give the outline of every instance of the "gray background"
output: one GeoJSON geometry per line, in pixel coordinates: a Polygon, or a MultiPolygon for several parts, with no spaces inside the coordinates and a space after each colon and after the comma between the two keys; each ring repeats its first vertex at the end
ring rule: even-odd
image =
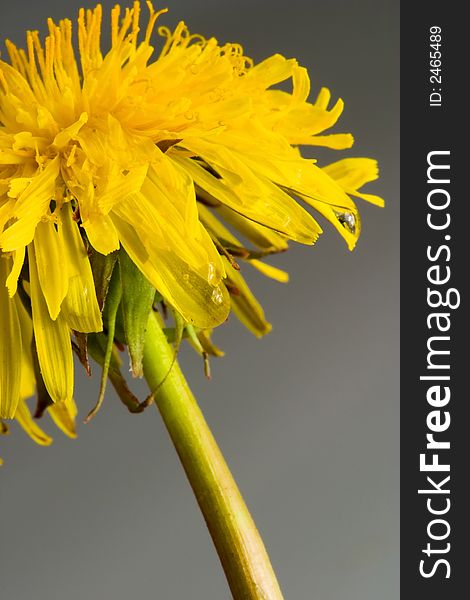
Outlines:
{"type": "MultiPolygon", "coordinates": [[[[383,178],[368,188],[387,198],[385,211],[362,203],[363,235],[353,255],[329,226],[315,248],[294,247],[275,262],[292,273],[288,287],[256,276],[253,284],[275,328],[262,342],[253,338],[234,320],[219,330],[216,340],[227,350],[226,358],[213,362],[213,381],[205,381],[198,357],[188,351],[184,353],[184,368],[205,414],[229,462],[262,533],[287,599],[393,600],[398,596],[398,167],[398,41],[398,4],[395,0],[289,1],[173,0],[167,24],[184,18],[193,31],[243,43],[248,54],[260,59],[276,51],[295,57],[309,68],[315,88],[327,84],[347,105],[338,130],[356,133],[356,146],[348,155],[378,157],[383,178]]],[[[102,411],[90,426],[81,426],[79,439],[72,442],[50,427],[56,440],[50,448],[38,448],[15,426],[12,437],[1,439],[0,452],[6,463],[0,474],[0,586],[2,597],[14,600],[158,598],[164,600],[222,600],[230,597],[208,534],[158,414],[153,410],[131,417],[110,392],[102,411]]],[[[23,30],[43,27],[46,16],[71,16],[79,5],[93,6],[91,1],[33,0],[0,1],[0,37],[23,42],[23,30]]],[[[91,382],[79,375],[76,393],[83,416],[97,397],[97,376],[91,382]]],[[[321,153],[327,162],[340,157],[331,151],[321,153]]],[[[115,3],[105,0],[105,9],[115,3]]]]}

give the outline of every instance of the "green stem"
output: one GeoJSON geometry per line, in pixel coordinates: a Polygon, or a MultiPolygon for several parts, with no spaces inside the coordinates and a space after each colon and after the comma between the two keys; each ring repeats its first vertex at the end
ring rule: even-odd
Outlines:
{"type": "Polygon", "coordinates": [[[144,362],[144,375],[151,389],[156,391],[156,403],[179,456],[206,522],[225,572],[234,600],[282,600],[282,595],[263,543],[244,501],[204,418],[174,357],[174,351],[164,335],[157,315],[152,314],[149,320],[145,345],[144,362]]]}

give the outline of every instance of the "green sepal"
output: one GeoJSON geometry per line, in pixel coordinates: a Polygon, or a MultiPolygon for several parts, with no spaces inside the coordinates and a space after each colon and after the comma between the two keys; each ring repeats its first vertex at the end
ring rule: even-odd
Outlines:
{"type": "MultiPolygon", "coordinates": [[[[142,402],[137,398],[129,388],[125,378],[122,374],[121,369],[122,362],[116,349],[117,348],[113,348],[110,359],[108,369],[108,377],[122,402],[128,409],[132,413],[141,413],[151,403],[151,399],[147,399],[142,402]]],[[[88,339],[88,347],[90,355],[99,365],[104,366],[108,344],[108,339],[105,333],[91,333],[88,339]]]]}
{"type": "MultiPolygon", "coordinates": [[[[117,316],[122,296],[122,291],[119,265],[116,266],[113,271],[110,283],[108,288],[105,305],[103,309],[103,323],[107,332],[106,341],[106,346],[103,358],[102,367],[103,367],[100,388],[99,396],[96,404],[84,420],[85,423],[89,422],[98,412],[103,402],[105,393],[111,359],[113,350],[117,316]]],[[[90,342],[88,339],[88,347],[90,342]]]]}
{"type": "Polygon", "coordinates": [[[126,344],[127,344],[131,361],[131,369],[134,377],[143,377],[143,371],[142,363],[143,359],[145,337],[149,316],[155,300],[155,289],[132,261],[122,248],[119,253],[119,261],[122,291],[121,314],[126,344]]]}

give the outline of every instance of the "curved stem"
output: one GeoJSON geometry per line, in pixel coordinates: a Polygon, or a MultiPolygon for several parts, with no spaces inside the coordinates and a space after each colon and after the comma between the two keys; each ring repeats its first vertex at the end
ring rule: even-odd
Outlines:
{"type": "Polygon", "coordinates": [[[177,363],[174,359],[174,351],[164,335],[157,316],[153,313],[149,320],[145,345],[144,362],[144,375],[151,389],[158,390],[156,396],[157,405],[179,456],[206,522],[225,572],[234,600],[282,600],[282,595],[265,548],[251,516],[221,453],[177,363]]]}

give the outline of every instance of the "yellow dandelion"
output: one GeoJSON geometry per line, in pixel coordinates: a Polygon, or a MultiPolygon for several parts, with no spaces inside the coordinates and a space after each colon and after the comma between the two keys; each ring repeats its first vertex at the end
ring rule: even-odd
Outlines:
{"type": "MultiPolygon", "coordinates": [[[[241,265],[247,264],[267,276],[285,283],[288,274],[263,261],[267,256],[287,249],[289,241],[313,245],[323,231],[307,206],[332,223],[352,250],[360,234],[360,217],[352,196],[382,206],[382,199],[359,190],[379,175],[374,159],[349,158],[321,167],[314,158],[303,158],[299,146],[325,147],[337,150],[349,148],[354,141],[350,134],[324,132],[334,126],[343,111],[343,101],[331,102],[330,92],[323,87],[311,103],[309,73],[294,60],[276,54],[255,65],[239,45],[191,34],[181,21],[173,31],[163,26],[154,31],[163,10],[157,12],[148,1],[148,19],[142,26],[140,1],[123,11],[117,5],[111,12],[111,49],[101,52],[102,7],[79,12],[76,41],[71,20],[48,21],[49,34],[42,43],[37,31],[28,32],[25,50],[7,41],[8,60],[0,63],[0,419],[15,419],[40,444],[50,444],[51,438],[38,427],[25,400],[37,392],[36,418],[47,411],[60,429],[74,438],[76,409],[73,399],[73,350],[89,371],[88,353],[103,367],[100,397],[91,417],[101,405],[108,376],[130,412],[141,412],[155,398],[181,458],[220,553],[234,597],[252,598],[253,589],[267,591],[263,597],[280,598],[280,592],[254,525],[176,363],[176,352],[183,337],[204,357],[223,354],[211,341],[211,331],[226,320],[230,310],[258,337],[271,330],[262,308],[241,275],[241,265]],[[133,374],[146,377],[153,393],[144,403],[136,400],[122,375],[118,349],[128,346],[133,374]],[[166,308],[173,318],[172,326],[163,321],[166,308]]],[[[0,420],[0,433],[8,432],[8,425],[0,420]]]]}
{"type": "Polygon", "coordinates": [[[233,309],[259,336],[269,330],[261,309],[245,285],[232,257],[238,254],[263,273],[283,281],[285,276],[258,259],[270,253],[286,249],[288,239],[312,245],[322,231],[315,219],[297,202],[301,199],[333,223],[352,250],[360,233],[360,218],[351,194],[381,205],[381,199],[356,191],[378,175],[375,160],[347,159],[322,168],[299,154],[298,145],[325,146],[336,149],[350,147],[353,139],[349,134],[322,134],[335,124],[344,106],[340,99],[330,108],[330,92],[322,88],[314,104],[308,102],[310,87],[307,71],[294,60],[275,55],[254,66],[239,44],[219,45],[216,39],[190,34],[183,21],[173,31],[161,26],[157,54],[152,44],[156,22],[163,11],[155,12],[150,2],[148,23],[141,34],[139,1],[122,14],[119,5],[111,11],[112,47],[104,56],[100,48],[101,6],[78,13],[78,61],[75,54],[71,21],[48,22],[49,34],[42,44],[37,32],[28,32],[26,50],[6,42],[11,64],[0,61],[0,298],[2,313],[2,353],[0,381],[1,417],[13,418],[20,398],[18,383],[21,379],[21,336],[16,298],[19,292],[30,299],[35,342],[42,377],[53,402],[71,401],[73,390],[73,367],[70,331],[99,332],[103,328],[101,312],[96,296],[88,249],[106,256],[122,247],[148,280],[185,321],[203,330],[221,324],[229,314],[231,290],[233,309]],[[256,249],[251,253],[223,226],[221,219],[234,226],[256,249]],[[293,85],[290,93],[275,88],[289,79],[293,85]]]}

